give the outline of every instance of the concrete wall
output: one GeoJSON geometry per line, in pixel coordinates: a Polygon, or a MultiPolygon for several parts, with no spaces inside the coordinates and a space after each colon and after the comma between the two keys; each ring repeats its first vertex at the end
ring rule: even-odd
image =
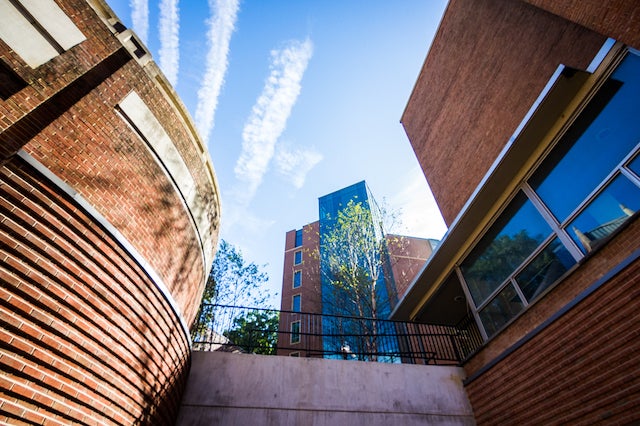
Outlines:
{"type": "Polygon", "coordinates": [[[222,353],[218,352],[193,352],[192,367],[176,425],[208,425],[212,424],[241,425],[247,424],[258,425],[417,425],[422,424],[475,425],[472,410],[462,385],[463,371],[456,367],[384,364],[348,361],[222,353]]]}

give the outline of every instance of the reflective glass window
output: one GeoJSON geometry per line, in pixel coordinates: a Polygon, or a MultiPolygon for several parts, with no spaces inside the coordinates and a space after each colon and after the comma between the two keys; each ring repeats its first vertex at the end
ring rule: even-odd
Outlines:
{"type": "Polygon", "coordinates": [[[297,265],[301,263],[302,261],[302,251],[298,251],[294,253],[294,265],[297,265]]]}
{"type": "Polygon", "coordinates": [[[568,232],[585,254],[595,248],[601,240],[609,235],[630,217],[634,213],[640,209],[640,189],[624,176],[618,175],[567,227],[568,232]]]}
{"type": "Polygon", "coordinates": [[[300,287],[301,283],[301,271],[296,271],[294,272],[293,283],[293,287],[295,288],[300,287]]]}
{"type": "Polygon", "coordinates": [[[629,163],[628,168],[634,172],[639,178],[640,176],[640,155],[637,155],[635,159],[634,159],[629,163]]]}
{"type": "Polygon", "coordinates": [[[301,228],[300,230],[296,230],[295,239],[295,246],[297,247],[302,246],[302,242],[303,232],[301,228]]]}
{"type": "Polygon", "coordinates": [[[555,216],[561,224],[582,202],[596,188],[636,145],[640,139],[640,120],[638,114],[640,105],[640,57],[634,54],[628,55],[565,135],[562,141],[549,155],[529,182],[532,187],[555,216]]]}
{"type": "Polygon", "coordinates": [[[552,230],[525,195],[521,191],[514,199],[500,217],[461,265],[462,272],[470,292],[477,307],[492,293],[516,270],[526,258],[530,256],[543,241],[551,234],[552,230]]]}
{"type": "Polygon", "coordinates": [[[525,307],[512,285],[508,285],[478,313],[480,317],[488,336],[495,334],[498,330],[525,307]]]}
{"type": "Polygon", "coordinates": [[[292,301],[292,311],[296,312],[300,312],[301,308],[301,296],[299,295],[294,295],[292,301]]]}
{"type": "Polygon", "coordinates": [[[291,323],[291,332],[290,336],[291,342],[292,344],[301,342],[300,341],[300,321],[296,321],[291,323]]]}
{"type": "Polygon", "coordinates": [[[516,276],[516,280],[526,299],[530,302],[534,299],[572,267],[576,262],[575,260],[561,242],[556,237],[516,276]]]}

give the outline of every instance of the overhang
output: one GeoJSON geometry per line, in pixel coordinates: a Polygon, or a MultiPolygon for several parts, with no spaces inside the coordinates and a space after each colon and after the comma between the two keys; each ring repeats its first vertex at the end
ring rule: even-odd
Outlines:
{"type": "Polygon", "coordinates": [[[578,100],[586,96],[590,73],[566,67],[559,66],[547,85],[463,208],[454,221],[438,247],[411,284],[408,291],[392,313],[391,318],[398,320],[410,320],[453,325],[466,314],[467,306],[465,302],[459,304],[462,293],[454,269],[472,245],[490,225],[491,221],[512,196],[526,174],[553,144],[556,137],[567,124],[568,117],[574,115],[581,104],[578,100]]]}

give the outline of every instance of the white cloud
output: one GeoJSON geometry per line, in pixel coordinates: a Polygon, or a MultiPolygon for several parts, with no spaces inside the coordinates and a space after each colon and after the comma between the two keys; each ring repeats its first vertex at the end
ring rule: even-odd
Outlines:
{"type": "Polygon", "coordinates": [[[390,203],[394,206],[401,207],[401,218],[402,225],[408,235],[422,237],[441,239],[447,229],[441,214],[431,191],[420,168],[414,167],[401,177],[397,187],[402,189],[390,198],[390,203]]]}
{"type": "Polygon", "coordinates": [[[314,149],[304,148],[290,148],[279,144],[276,149],[275,161],[277,169],[280,173],[289,179],[295,188],[300,189],[304,184],[308,172],[323,159],[323,155],[314,149]]]}
{"type": "Polygon", "coordinates": [[[179,19],[178,0],[161,0],[160,4],[159,31],[160,46],[159,53],[159,65],[162,70],[171,84],[175,86],[177,82],[179,63],[179,19]]]}
{"type": "Polygon", "coordinates": [[[209,46],[205,64],[205,71],[201,86],[197,93],[198,101],[195,117],[196,125],[204,141],[207,140],[214,125],[214,119],[219,96],[228,65],[229,42],[235,26],[239,4],[238,0],[209,0],[210,17],[207,21],[208,27],[207,37],[209,46]]]}
{"type": "Polygon", "coordinates": [[[234,169],[237,178],[248,185],[248,189],[245,194],[245,199],[251,199],[261,182],[270,162],[274,155],[276,142],[285,129],[287,121],[301,89],[301,81],[312,54],[313,49],[311,41],[307,38],[304,42],[296,41],[289,42],[283,49],[271,51],[270,74],[266,81],[263,91],[253,107],[242,134],[242,151],[234,169]]]}
{"type": "Polygon", "coordinates": [[[149,16],[148,1],[146,0],[130,0],[131,16],[133,29],[144,44],[146,45],[148,37],[149,16]]]}

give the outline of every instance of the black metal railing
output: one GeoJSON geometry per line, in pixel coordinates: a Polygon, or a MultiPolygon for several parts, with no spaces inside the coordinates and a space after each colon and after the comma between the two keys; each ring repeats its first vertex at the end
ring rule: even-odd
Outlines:
{"type": "Polygon", "coordinates": [[[482,338],[472,318],[463,320],[456,326],[448,326],[345,316],[254,308],[225,305],[205,305],[199,322],[194,325],[192,336],[194,350],[227,351],[294,356],[360,360],[367,361],[420,364],[460,364],[482,344],[482,338]]]}

